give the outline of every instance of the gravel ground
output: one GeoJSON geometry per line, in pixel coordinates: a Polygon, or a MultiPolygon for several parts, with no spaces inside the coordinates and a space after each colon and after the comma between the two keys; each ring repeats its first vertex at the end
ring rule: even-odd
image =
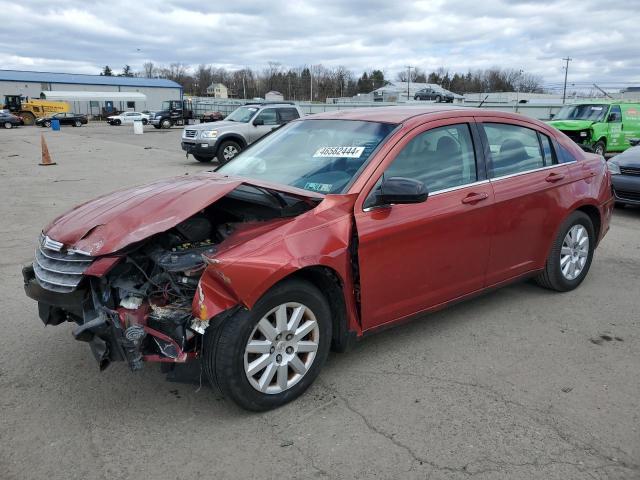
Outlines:
{"type": "Polygon", "coordinates": [[[617,209],[610,231],[596,253],[589,276],[578,290],[565,294],[551,293],[528,283],[514,285],[365,339],[347,354],[332,354],[317,382],[302,398],[280,409],[262,414],[245,413],[208,387],[167,382],[154,364],[135,374],[119,363],[100,373],[87,345],[72,340],[71,325],[43,328],[35,303],[24,295],[19,267],[31,261],[35,241],[43,225],[67,208],[102,193],[162,177],[197,172],[204,166],[185,158],[179,147],[180,130],[159,131],[147,126],[144,135],[133,135],[132,128],[91,125],[81,128],[63,127],[60,133],[29,127],[0,131],[0,274],[3,313],[0,319],[0,477],[4,479],[102,479],[249,478],[558,479],[640,479],[640,239],[640,209],[617,209]],[[57,166],[38,167],[42,131],[57,166]]]}

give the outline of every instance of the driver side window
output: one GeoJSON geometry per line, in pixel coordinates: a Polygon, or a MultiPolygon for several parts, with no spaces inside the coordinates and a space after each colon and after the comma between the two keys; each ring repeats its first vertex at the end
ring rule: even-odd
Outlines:
{"type": "Polygon", "coordinates": [[[475,182],[477,177],[475,153],[469,125],[465,123],[436,128],[416,135],[403,149],[397,156],[385,173],[385,178],[398,177],[411,178],[423,182],[430,193],[475,182]]]}
{"type": "Polygon", "coordinates": [[[275,109],[266,109],[259,113],[256,119],[260,119],[263,121],[263,125],[278,125],[277,114],[275,109]]]}

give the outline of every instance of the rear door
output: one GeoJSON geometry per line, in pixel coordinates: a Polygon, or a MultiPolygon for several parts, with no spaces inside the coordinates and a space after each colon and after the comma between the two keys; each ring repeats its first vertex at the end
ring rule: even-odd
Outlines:
{"type": "Polygon", "coordinates": [[[487,158],[487,175],[491,182],[495,198],[491,248],[487,274],[487,287],[543,267],[551,240],[555,235],[559,219],[564,218],[566,207],[564,200],[571,187],[571,180],[566,164],[559,164],[552,139],[543,131],[538,131],[535,125],[510,119],[508,124],[503,118],[484,117],[477,120],[485,144],[485,154],[487,158]]]}
{"type": "Polygon", "coordinates": [[[358,249],[362,323],[365,330],[378,327],[483,288],[490,247],[491,208],[493,203],[493,196],[490,184],[484,178],[478,138],[470,117],[431,122],[411,131],[394,147],[372,177],[355,206],[355,217],[358,236],[358,249]],[[376,190],[380,186],[383,177],[407,177],[422,181],[429,190],[429,197],[424,203],[378,207],[372,206],[376,190]]]}
{"type": "Polygon", "coordinates": [[[285,124],[291,121],[300,117],[297,109],[292,107],[286,107],[277,109],[278,119],[278,124],[280,125],[285,124]]]}

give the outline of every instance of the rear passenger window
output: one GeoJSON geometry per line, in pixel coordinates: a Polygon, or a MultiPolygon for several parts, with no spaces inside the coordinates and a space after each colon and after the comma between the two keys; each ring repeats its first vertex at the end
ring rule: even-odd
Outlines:
{"type": "Polygon", "coordinates": [[[545,166],[553,165],[558,163],[557,160],[552,143],[549,137],[543,134],[539,134],[540,140],[544,156],[544,162],[545,166]]]}
{"type": "Polygon", "coordinates": [[[419,134],[408,143],[385,172],[385,178],[402,177],[415,179],[423,182],[430,193],[475,182],[477,177],[475,154],[471,135],[468,124],[459,124],[433,129],[419,134]]]}
{"type": "Polygon", "coordinates": [[[484,123],[482,125],[487,137],[490,149],[490,158],[488,163],[489,179],[533,170],[544,167],[544,159],[536,131],[528,128],[508,124],[484,123]]]}
{"type": "Polygon", "coordinates": [[[292,120],[299,118],[299,114],[297,110],[294,108],[282,108],[278,110],[280,118],[280,123],[286,123],[292,120]]]}

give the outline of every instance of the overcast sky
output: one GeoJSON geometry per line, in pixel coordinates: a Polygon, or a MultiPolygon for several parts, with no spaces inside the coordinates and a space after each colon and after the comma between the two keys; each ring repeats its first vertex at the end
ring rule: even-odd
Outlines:
{"type": "Polygon", "coordinates": [[[407,64],[429,71],[443,66],[452,71],[494,67],[520,69],[542,76],[546,84],[563,81],[562,57],[572,56],[569,73],[571,81],[640,82],[640,0],[586,0],[537,2],[490,0],[425,1],[375,0],[270,1],[248,0],[219,1],[197,0],[115,0],[96,2],[79,0],[30,1],[0,0],[2,24],[0,31],[0,68],[96,74],[107,63],[117,73],[125,63],[139,71],[146,60],[159,65],[179,62],[189,65],[205,63],[234,69],[243,67],[262,68],[271,60],[291,67],[305,64],[344,65],[358,75],[365,69],[380,68],[391,78],[407,64]]]}

